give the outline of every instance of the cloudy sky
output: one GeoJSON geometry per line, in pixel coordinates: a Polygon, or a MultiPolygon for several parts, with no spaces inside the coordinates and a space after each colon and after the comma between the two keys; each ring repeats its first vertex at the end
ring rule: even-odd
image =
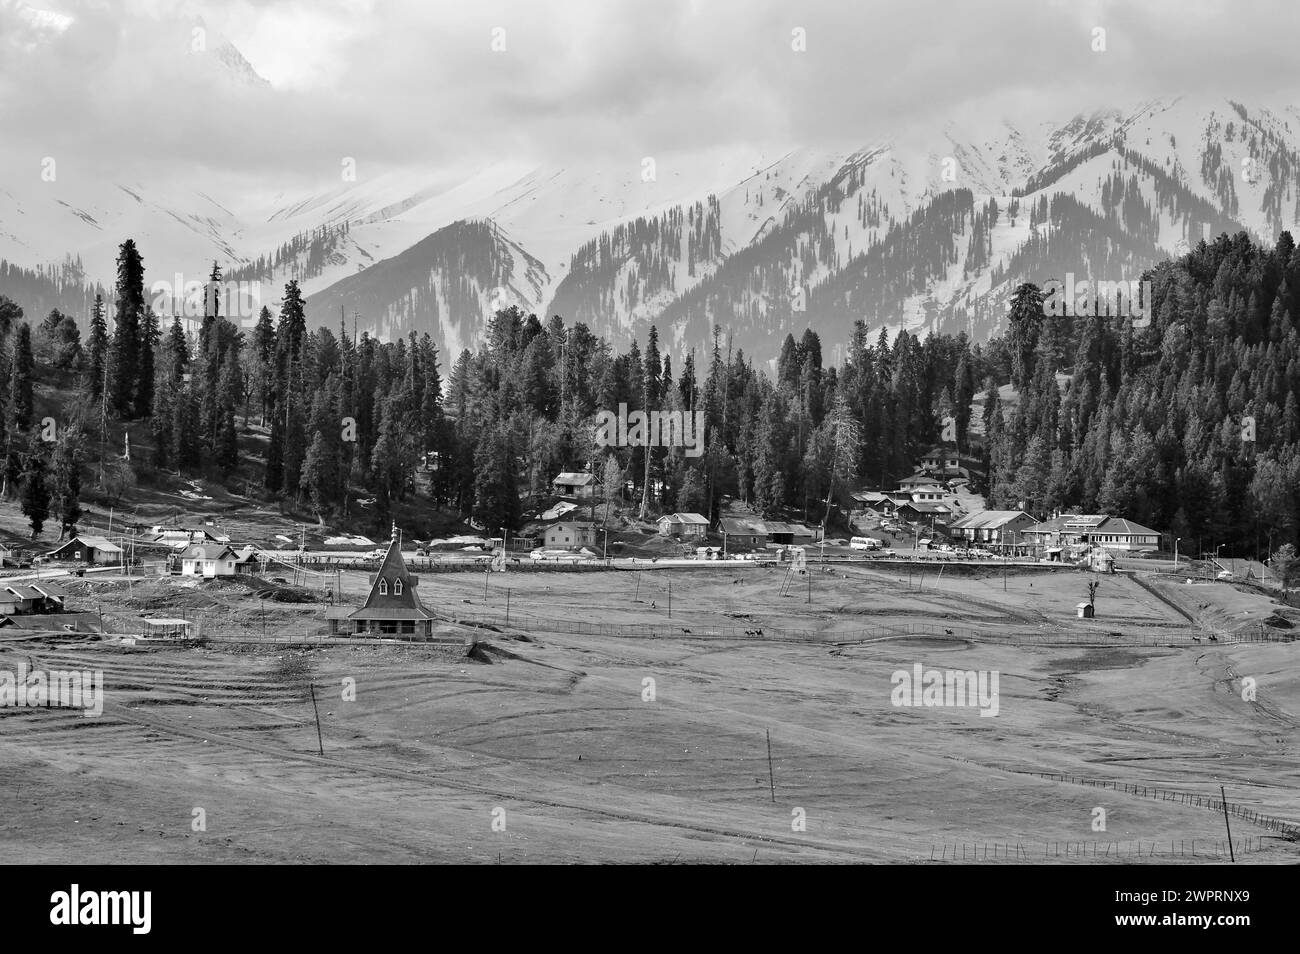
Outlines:
{"type": "Polygon", "coordinates": [[[1054,0],[766,2],[761,0],[219,0],[208,3],[161,0],[0,0],[0,163],[29,164],[51,154],[106,175],[138,181],[172,175],[337,181],[340,156],[382,167],[418,164],[455,174],[488,161],[563,162],[579,157],[664,154],[717,147],[876,141],[903,128],[961,117],[979,123],[1007,116],[1021,121],[1064,120],[1076,112],[1170,94],[1229,94],[1249,102],[1299,102],[1294,61],[1300,11],[1291,0],[1210,3],[1203,0],[1054,0]],[[241,80],[219,56],[226,36],[268,84],[241,80]],[[1096,28],[1105,29],[1105,51],[1094,51],[1096,28]]]}

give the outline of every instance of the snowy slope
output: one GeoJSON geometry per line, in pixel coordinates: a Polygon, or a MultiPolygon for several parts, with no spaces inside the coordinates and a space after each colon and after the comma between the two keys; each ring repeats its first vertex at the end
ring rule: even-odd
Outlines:
{"type": "MultiPolygon", "coordinates": [[[[750,348],[773,350],[784,335],[809,325],[839,336],[857,304],[866,302],[875,327],[992,333],[1001,305],[1014,281],[1043,279],[1042,268],[1072,267],[1072,253],[1052,237],[1076,236],[1078,272],[1091,266],[1077,209],[1030,224],[1030,209],[1063,193],[1075,199],[1129,266],[1182,252],[1202,236],[1240,224],[1268,242],[1300,221],[1300,110],[1289,105],[1182,97],[1116,106],[1046,124],[970,114],[830,145],[740,146],[653,157],[631,155],[553,167],[514,157],[484,168],[370,168],[304,189],[257,192],[214,181],[104,183],[70,157],[51,182],[29,167],[0,181],[0,257],[31,268],[79,255],[88,279],[110,283],[119,242],[132,236],[144,254],[148,281],[204,278],[214,259],[234,274],[257,270],[264,302],[274,308],[286,280],[301,280],[311,321],[334,325],[340,311],[381,336],[428,330],[448,348],[476,344],[490,307],[511,303],[536,312],[558,311],[618,340],[642,335],[653,321],[667,346],[681,350],[706,343],[721,322],[750,348]],[[972,210],[944,236],[925,234],[948,250],[940,266],[931,247],[908,246],[897,231],[920,213],[938,208],[955,189],[972,194],[972,210]],[[979,256],[970,255],[975,217],[993,201],[998,208],[979,256]],[[902,264],[916,273],[882,279],[886,251],[891,275],[902,264]]],[[[208,39],[211,55],[187,64],[253,96],[279,96],[228,40],[213,31],[208,39]]],[[[0,14],[19,31],[19,43],[38,45],[68,28],[72,18],[17,0],[0,0],[0,14]]],[[[13,165],[0,143],[0,166],[13,165]]]]}

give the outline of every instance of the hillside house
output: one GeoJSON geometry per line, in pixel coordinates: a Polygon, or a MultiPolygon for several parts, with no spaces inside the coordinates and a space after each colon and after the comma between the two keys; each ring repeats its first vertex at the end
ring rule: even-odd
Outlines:
{"type": "Polygon", "coordinates": [[[679,536],[689,539],[702,539],[707,536],[708,528],[708,519],[696,512],[666,514],[657,521],[659,533],[664,536],[679,536]]]}
{"type": "Polygon", "coordinates": [[[199,544],[189,547],[181,556],[181,575],[200,576],[205,578],[228,577],[236,576],[238,555],[230,547],[219,544],[199,544]]]}
{"type": "Polygon", "coordinates": [[[235,551],[235,569],[236,575],[258,575],[262,569],[262,562],[259,557],[257,549],[252,546],[246,546],[239,550],[235,551]]]}
{"type": "Polygon", "coordinates": [[[1123,518],[1110,517],[1102,524],[1085,532],[1082,541],[1111,550],[1155,552],[1159,547],[1160,533],[1123,518]]]}
{"type": "Polygon", "coordinates": [[[773,544],[798,546],[812,544],[820,540],[820,528],[811,528],[803,524],[772,521],[764,521],[763,525],[767,532],[769,542],[773,544]]]}
{"type": "Polygon", "coordinates": [[[594,523],[583,521],[563,521],[547,527],[544,534],[545,547],[549,549],[578,549],[582,547],[595,545],[597,531],[594,523]]]}
{"type": "Polygon", "coordinates": [[[942,503],[950,494],[941,485],[924,485],[915,488],[911,493],[911,503],[942,503]]]}
{"type": "Polygon", "coordinates": [[[735,517],[724,517],[719,519],[719,529],[724,539],[724,547],[737,545],[759,547],[765,546],[769,541],[768,532],[764,523],[758,520],[735,517]]]}
{"type": "Polygon", "coordinates": [[[123,561],[123,549],[102,536],[84,535],[77,535],[48,554],[49,558],[56,561],[70,561],[94,565],[121,565],[123,561]]]}
{"type": "Polygon", "coordinates": [[[551,481],[556,495],[585,499],[589,499],[595,495],[596,481],[592,474],[584,472],[562,472],[551,481]]]}
{"type": "Polygon", "coordinates": [[[1084,546],[1088,545],[1126,552],[1153,552],[1159,548],[1160,533],[1123,518],[1106,515],[1062,514],[1027,528],[1024,532],[1026,540],[1046,550],[1084,546]]]}
{"type": "Polygon", "coordinates": [[[898,518],[910,523],[924,523],[928,525],[943,525],[951,518],[952,510],[949,506],[943,503],[928,501],[909,501],[898,506],[895,513],[898,518]]]}
{"type": "Polygon", "coordinates": [[[1026,542],[1024,532],[1038,522],[1033,516],[1022,510],[985,510],[966,515],[951,523],[950,531],[961,536],[967,543],[1009,546],[1026,542]]]}
{"type": "Polygon", "coordinates": [[[153,526],[148,531],[152,543],[172,547],[183,547],[192,543],[191,532],[187,529],[177,527],[153,526]]]}
{"type": "Polygon", "coordinates": [[[0,616],[60,613],[64,611],[66,593],[52,584],[38,581],[34,583],[24,584],[12,584],[0,586],[0,616]]]}
{"type": "Polygon", "coordinates": [[[865,511],[871,511],[878,514],[890,514],[897,504],[885,493],[878,491],[868,491],[864,490],[852,493],[852,499],[865,511]]]}
{"type": "Polygon", "coordinates": [[[961,458],[957,450],[952,447],[935,446],[920,459],[920,469],[928,473],[949,474],[956,474],[960,472],[961,464],[961,458]]]}
{"type": "Polygon", "coordinates": [[[915,474],[909,477],[899,481],[899,490],[910,494],[921,489],[942,489],[943,485],[937,478],[924,474],[915,474]]]}

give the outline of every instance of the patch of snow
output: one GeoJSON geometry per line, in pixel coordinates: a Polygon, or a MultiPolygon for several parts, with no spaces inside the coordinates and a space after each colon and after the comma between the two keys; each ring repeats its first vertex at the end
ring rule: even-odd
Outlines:
{"type": "Polygon", "coordinates": [[[562,501],[540,515],[539,520],[554,520],[578,508],[578,504],[562,501]]]}

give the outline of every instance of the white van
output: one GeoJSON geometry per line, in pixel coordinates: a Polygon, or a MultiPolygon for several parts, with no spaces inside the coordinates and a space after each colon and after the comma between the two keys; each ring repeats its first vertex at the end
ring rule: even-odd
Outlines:
{"type": "Polygon", "coordinates": [[[883,547],[883,542],[873,538],[856,536],[851,538],[850,545],[851,549],[860,550],[876,550],[883,547]]]}

